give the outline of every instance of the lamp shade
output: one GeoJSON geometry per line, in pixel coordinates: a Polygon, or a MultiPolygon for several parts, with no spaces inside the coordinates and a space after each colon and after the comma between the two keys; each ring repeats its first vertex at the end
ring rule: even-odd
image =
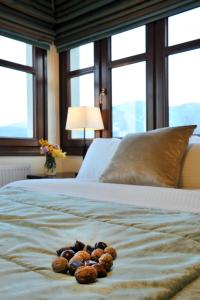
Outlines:
{"type": "Polygon", "coordinates": [[[66,128],[64,129],[70,130],[74,129],[78,130],[85,129],[100,130],[104,129],[104,127],[100,110],[98,107],[92,107],[80,106],[78,107],[70,107],[68,108],[68,112],[66,124],[66,128]]]}

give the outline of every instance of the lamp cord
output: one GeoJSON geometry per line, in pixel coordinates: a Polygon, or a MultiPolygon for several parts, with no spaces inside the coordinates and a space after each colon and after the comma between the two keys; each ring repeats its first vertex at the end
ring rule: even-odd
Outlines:
{"type": "Polygon", "coordinates": [[[83,131],[84,135],[83,139],[84,141],[83,155],[83,159],[85,156],[87,151],[86,138],[86,131],[85,126],[83,130],[85,131],[83,131]]]}

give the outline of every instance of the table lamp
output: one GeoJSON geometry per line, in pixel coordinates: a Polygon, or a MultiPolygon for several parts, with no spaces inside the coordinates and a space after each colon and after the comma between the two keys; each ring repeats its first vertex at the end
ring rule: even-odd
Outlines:
{"type": "Polygon", "coordinates": [[[100,130],[104,129],[104,127],[101,114],[99,107],[98,107],[97,107],[77,106],[79,107],[69,107],[68,110],[66,125],[65,129],[68,130],[83,130],[83,138],[84,144],[83,157],[84,157],[87,151],[86,138],[86,130],[90,129],[91,130],[100,130]]]}

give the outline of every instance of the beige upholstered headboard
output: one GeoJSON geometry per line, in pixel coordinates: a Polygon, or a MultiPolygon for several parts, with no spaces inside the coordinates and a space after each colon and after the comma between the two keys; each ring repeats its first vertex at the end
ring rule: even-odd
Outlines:
{"type": "Polygon", "coordinates": [[[183,161],[181,176],[180,181],[180,187],[183,188],[200,188],[200,143],[196,144],[189,144],[188,149],[183,161]]]}

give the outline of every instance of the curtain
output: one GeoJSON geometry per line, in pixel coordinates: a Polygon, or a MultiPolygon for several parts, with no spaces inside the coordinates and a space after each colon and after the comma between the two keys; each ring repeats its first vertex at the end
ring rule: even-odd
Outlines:
{"type": "Polygon", "coordinates": [[[0,7],[0,34],[26,42],[46,49],[53,41],[60,52],[64,51],[68,49],[85,43],[107,37],[113,34],[127,30],[186,10],[200,6],[200,0],[97,0],[36,0],[32,1],[24,0],[1,0],[0,7]]]}
{"type": "Polygon", "coordinates": [[[0,35],[12,38],[38,46],[42,48],[48,48],[50,44],[54,41],[55,37],[55,33],[53,27],[54,23],[54,19],[53,12],[51,5],[51,1],[36,1],[38,0],[31,1],[23,0],[19,1],[15,0],[10,1],[2,0],[0,4],[0,35]]]}
{"type": "Polygon", "coordinates": [[[57,22],[55,29],[56,33],[56,38],[55,43],[59,51],[61,52],[73,47],[92,41],[107,37],[113,34],[121,32],[168,16],[193,8],[198,7],[200,4],[199,0],[138,0],[111,0],[103,1],[105,0],[96,1],[68,0],[68,6],[63,2],[55,11],[57,22]]]}

